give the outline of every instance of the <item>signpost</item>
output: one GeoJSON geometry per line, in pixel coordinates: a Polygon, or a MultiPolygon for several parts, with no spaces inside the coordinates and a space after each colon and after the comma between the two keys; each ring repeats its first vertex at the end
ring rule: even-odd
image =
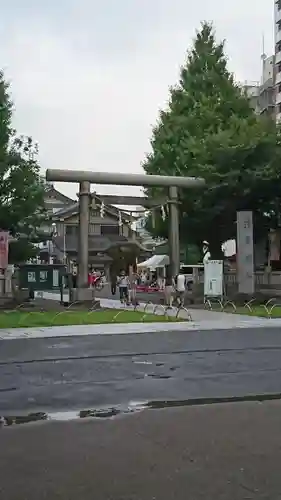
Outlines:
{"type": "Polygon", "coordinates": [[[237,266],[238,288],[238,292],[242,294],[253,295],[255,291],[254,261],[253,234],[253,216],[251,211],[239,211],[237,214],[237,266]]]}
{"type": "Polygon", "coordinates": [[[223,295],[223,260],[208,260],[204,265],[204,295],[205,299],[212,298],[218,298],[222,301],[223,295]]]}

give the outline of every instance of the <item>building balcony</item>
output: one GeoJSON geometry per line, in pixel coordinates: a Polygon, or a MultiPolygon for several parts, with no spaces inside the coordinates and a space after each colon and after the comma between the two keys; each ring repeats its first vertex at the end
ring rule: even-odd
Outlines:
{"type": "Polygon", "coordinates": [[[281,10],[275,9],[275,17],[274,15],[275,19],[276,24],[277,23],[281,21],[281,10]]]}
{"type": "Polygon", "coordinates": [[[277,71],[279,72],[276,72],[275,83],[277,85],[279,85],[281,82],[281,71],[277,71]]]}
{"type": "MultiPolygon", "coordinates": [[[[279,24],[278,22],[277,26],[276,31],[275,29],[276,33],[275,43],[277,43],[281,41],[281,31],[278,26],[279,26],[279,24]]],[[[280,20],[279,23],[280,21],[281,22],[280,20]]]]}
{"type": "Polygon", "coordinates": [[[281,63],[281,50],[279,51],[280,50],[276,51],[275,60],[275,64],[277,64],[281,63]]]}
{"type": "Polygon", "coordinates": [[[276,105],[280,105],[281,103],[281,92],[277,92],[276,95],[276,99],[275,103],[276,105]]]}

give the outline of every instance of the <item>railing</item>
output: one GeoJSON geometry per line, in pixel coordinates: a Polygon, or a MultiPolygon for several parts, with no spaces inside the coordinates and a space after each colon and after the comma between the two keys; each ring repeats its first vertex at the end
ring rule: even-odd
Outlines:
{"type": "MultiPolygon", "coordinates": [[[[269,273],[264,271],[255,271],[255,281],[256,287],[276,286],[281,288],[281,271],[274,271],[269,273]]],[[[236,271],[228,271],[224,273],[224,281],[226,285],[237,285],[237,275],[236,271]]],[[[199,284],[204,284],[204,272],[198,273],[198,278],[199,284]]]]}
{"type": "Polygon", "coordinates": [[[241,305],[231,300],[212,299],[212,298],[205,299],[204,304],[205,309],[212,311],[216,311],[219,309],[220,312],[232,312],[242,314],[245,310],[245,314],[249,315],[249,313],[256,317],[267,317],[268,319],[272,319],[274,311],[277,307],[281,308],[281,300],[280,302],[274,297],[267,300],[264,304],[260,304],[257,300],[253,298],[241,305]],[[255,315],[255,305],[263,309],[265,315],[255,315]]]}

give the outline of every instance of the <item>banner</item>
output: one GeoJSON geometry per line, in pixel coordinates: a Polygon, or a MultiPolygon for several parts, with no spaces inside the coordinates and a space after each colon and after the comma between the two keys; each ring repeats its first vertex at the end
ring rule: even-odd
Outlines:
{"type": "Polygon", "coordinates": [[[204,297],[218,297],[222,298],[223,294],[223,260],[208,260],[204,265],[204,297]]]}
{"type": "Polygon", "coordinates": [[[237,214],[237,266],[238,288],[238,292],[240,293],[252,295],[255,290],[254,261],[253,234],[253,216],[251,211],[239,211],[237,214]]]}
{"type": "Polygon", "coordinates": [[[5,231],[0,231],[0,269],[6,269],[8,265],[8,261],[9,239],[9,232],[5,231]]]}

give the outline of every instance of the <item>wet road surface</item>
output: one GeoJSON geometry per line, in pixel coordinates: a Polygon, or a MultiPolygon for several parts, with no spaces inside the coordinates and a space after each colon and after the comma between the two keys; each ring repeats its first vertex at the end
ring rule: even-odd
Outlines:
{"type": "Polygon", "coordinates": [[[252,394],[281,393],[281,328],[271,329],[240,329],[212,331],[167,332],[138,334],[76,337],[49,339],[29,339],[2,341],[0,352],[0,415],[20,414],[35,411],[50,412],[70,410],[80,410],[121,405],[125,406],[136,401],[142,402],[158,400],[186,400],[190,398],[214,398],[240,396],[252,394]]]}
{"type": "Polygon", "coordinates": [[[73,410],[81,410],[84,417],[88,415],[87,409],[99,410],[98,416],[117,415],[110,418],[85,418],[62,422],[49,421],[15,425],[0,425],[0,498],[7,500],[71,500],[96,498],[102,500],[245,500],[279,500],[281,496],[281,479],[280,472],[281,448],[280,401],[248,402],[184,406],[189,398],[199,398],[201,402],[215,398],[275,393],[276,397],[281,393],[281,328],[266,329],[239,329],[212,331],[171,332],[41,339],[8,340],[0,342],[0,415],[9,416],[10,420],[2,419],[2,423],[12,423],[12,416],[22,416],[28,413],[40,411],[47,415],[62,411],[61,419],[73,415],[73,410]],[[136,412],[122,415],[116,409],[126,409],[134,401],[155,401],[150,406],[136,412]],[[159,400],[182,401],[180,408],[153,409],[159,400]],[[107,407],[114,407],[111,412],[107,413],[107,407]]]}
{"type": "Polygon", "coordinates": [[[281,482],[280,469],[281,449],[280,402],[240,403],[182,408],[170,410],[149,410],[130,416],[108,420],[79,421],[62,423],[54,422],[13,426],[0,430],[0,468],[1,472],[0,497],[6,500],[82,500],[185,500],[279,500],[281,496],[281,482]]]}

